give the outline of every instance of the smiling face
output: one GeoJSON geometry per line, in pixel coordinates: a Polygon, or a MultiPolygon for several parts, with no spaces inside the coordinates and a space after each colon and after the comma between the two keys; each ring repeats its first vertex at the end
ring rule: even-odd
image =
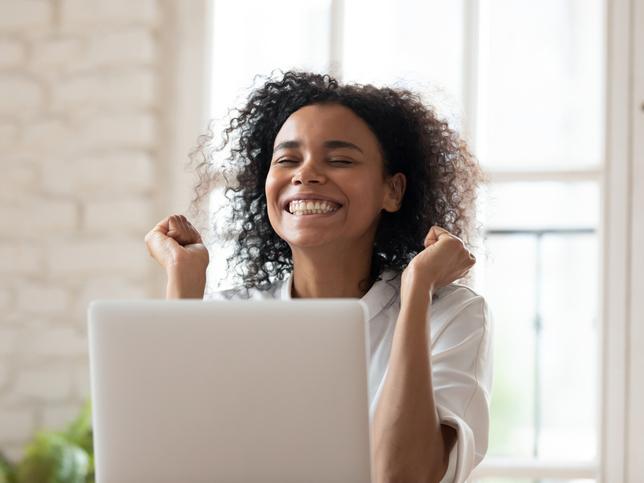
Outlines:
{"type": "Polygon", "coordinates": [[[279,131],[274,142],[272,159],[265,185],[269,220],[275,232],[293,248],[317,247],[332,244],[340,248],[355,246],[372,246],[382,209],[392,212],[398,210],[405,185],[405,177],[400,173],[390,177],[385,174],[384,163],[378,140],[365,122],[350,109],[338,104],[314,104],[299,109],[288,118],[279,131]]]}

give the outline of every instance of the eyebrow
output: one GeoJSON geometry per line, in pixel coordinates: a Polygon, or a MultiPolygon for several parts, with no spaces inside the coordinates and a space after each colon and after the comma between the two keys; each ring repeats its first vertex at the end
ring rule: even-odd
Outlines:
{"type": "MultiPolygon", "coordinates": [[[[329,149],[340,148],[345,148],[354,149],[362,153],[363,153],[362,149],[356,145],[350,142],[341,140],[328,140],[323,143],[324,147],[329,149]]],[[[281,150],[281,149],[296,148],[300,147],[301,145],[300,141],[296,140],[292,140],[290,141],[286,141],[279,144],[274,148],[274,152],[281,150]]]]}

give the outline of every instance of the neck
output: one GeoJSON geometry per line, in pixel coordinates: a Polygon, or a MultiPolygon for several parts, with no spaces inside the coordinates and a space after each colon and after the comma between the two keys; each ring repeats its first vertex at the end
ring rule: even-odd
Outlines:
{"type": "Polygon", "coordinates": [[[331,250],[327,248],[305,249],[293,249],[293,283],[292,298],[360,298],[369,290],[372,249],[370,245],[368,248],[363,247],[359,250],[331,250]]]}

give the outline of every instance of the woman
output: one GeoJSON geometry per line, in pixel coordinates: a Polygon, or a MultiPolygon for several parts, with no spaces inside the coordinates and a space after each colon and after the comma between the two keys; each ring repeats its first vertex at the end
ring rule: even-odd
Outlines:
{"type": "MultiPolygon", "coordinates": [[[[167,270],[167,298],[246,298],[359,297],[367,304],[371,344],[369,379],[373,473],[377,482],[401,481],[418,482],[464,481],[487,452],[488,408],[492,366],[490,323],[485,300],[467,287],[451,283],[465,276],[476,260],[465,245],[472,225],[475,194],[482,173],[456,133],[409,91],[358,85],[341,85],[329,76],[289,71],[280,79],[270,79],[253,93],[225,131],[224,144],[232,142],[231,166],[236,170],[236,184],[228,188],[233,194],[233,226],[239,228],[235,253],[228,261],[241,280],[240,288],[204,295],[208,253],[197,230],[181,214],[167,217],[145,236],[149,253],[167,270]]],[[[211,176],[209,172],[211,135],[202,137],[197,152],[203,154],[196,203],[205,195],[211,176]]]]}

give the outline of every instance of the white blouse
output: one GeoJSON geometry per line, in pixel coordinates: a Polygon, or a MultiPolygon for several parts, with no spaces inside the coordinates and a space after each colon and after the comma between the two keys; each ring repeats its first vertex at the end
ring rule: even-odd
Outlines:
{"type": "MultiPolygon", "coordinates": [[[[483,459],[487,451],[489,422],[489,406],[492,381],[492,330],[490,314],[485,299],[466,286],[451,284],[436,291],[426,317],[429,322],[428,343],[431,349],[432,380],[436,405],[441,423],[456,428],[458,439],[450,454],[448,469],[441,482],[460,483],[466,481],[472,471],[483,459]]],[[[387,372],[394,330],[400,309],[400,274],[387,270],[361,299],[367,306],[370,343],[369,384],[370,418],[372,421],[387,372]]],[[[206,294],[203,300],[248,299],[254,300],[267,299],[291,300],[293,278],[291,273],[286,280],[275,282],[268,291],[237,289],[231,289],[206,294]]]]}

